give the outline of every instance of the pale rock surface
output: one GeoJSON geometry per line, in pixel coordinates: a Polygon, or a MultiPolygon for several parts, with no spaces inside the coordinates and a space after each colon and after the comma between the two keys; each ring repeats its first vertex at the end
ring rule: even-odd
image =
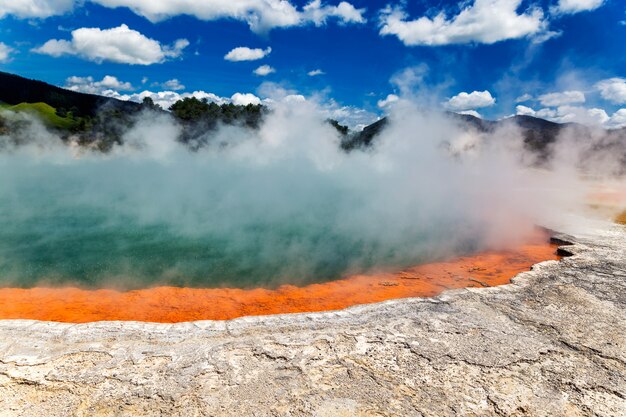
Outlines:
{"type": "Polygon", "coordinates": [[[238,416],[626,416],[626,233],[622,227],[602,225],[568,238],[576,244],[565,248],[575,256],[541,264],[515,278],[513,284],[495,288],[456,290],[431,299],[399,300],[336,312],[239,319],[228,322],[201,322],[171,325],[132,323],[102,323],[75,325],[22,321],[0,321],[0,416],[238,416]]]}

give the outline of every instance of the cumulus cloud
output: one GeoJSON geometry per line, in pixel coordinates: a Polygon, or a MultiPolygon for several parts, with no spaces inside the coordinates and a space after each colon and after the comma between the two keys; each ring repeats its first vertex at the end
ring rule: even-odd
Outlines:
{"type": "Polygon", "coordinates": [[[358,107],[341,105],[333,99],[321,100],[317,97],[307,98],[296,91],[286,89],[278,84],[270,82],[264,82],[259,88],[260,97],[254,94],[237,92],[229,97],[223,97],[206,91],[182,92],[169,90],[165,91],[153,91],[147,90],[135,93],[124,93],[115,89],[116,85],[128,89],[132,87],[129,83],[125,83],[114,77],[108,76],[101,82],[94,82],[92,77],[70,77],[66,83],[66,88],[73,86],[74,91],[95,92],[91,89],[88,90],[86,86],[99,85],[98,94],[124,101],[131,101],[140,103],[147,97],[151,98],[154,103],[167,110],[177,101],[187,98],[194,97],[200,100],[206,99],[219,105],[230,103],[237,105],[262,104],[272,108],[280,105],[307,102],[320,108],[323,116],[328,119],[333,119],[353,129],[358,130],[380,119],[379,115],[358,107]]]}
{"type": "Polygon", "coordinates": [[[556,13],[568,14],[572,14],[581,12],[594,10],[600,7],[604,4],[604,0],[559,0],[558,4],[551,10],[556,13]]]}
{"type": "Polygon", "coordinates": [[[106,75],[101,81],[95,81],[94,78],[90,76],[86,77],[72,76],[66,79],[65,88],[74,91],[92,94],[103,94],[106,90],[127,91],[132,91],[134,88],[131,83],[121,81],[115,76],[106,75]]]}
{"type": "Polygon", "coordinates": [[[553,107],[573,104],[577,104],[584,103],[586,100],[585,94],[580,91],[572,90],[574,91],[568,91],[551,93],[542,95],[537,98],[543,106],[548,107],[553,107]]]}
{"type": "Polygon", "coordinates": [[[338,18],[339,22],[343,24],[352,23],[364,23],[367,21],[363,16],[364,9],[357,9],[349,3],[343,1],[336,6],[322,5],[321,0],[313,0],[304,7],[303,16],[303,20],[313,22],[317,27],[327,23],[326,22],[329,18],[334,17],[338,18]]]}
{"type": "Polygon", "coordinates": [[[253,72],[253,73],[259,76],[266,76],[268,75],[276,72],[276,70],[272,67],[268,65],[263,65],[256,68],[253,72]]]}
{"type": "Polygon", "coordinates": [[[319,69],[314,69],[316,70],[309,71],[307,74],[308,76],[313,77],[321,75],[324,75],[325,73],[323,70],[319,69]]]}
{"type": "Polygon", "coordinates": [[[222,19],[233,19],[246,22],[255,33],[263,33],[275,28],[282,28],[312,24],[319,26],[324,24],[332,18],[343,24],[365,23],[364,10],[357,9],[349,3],[343,1],[336,6],[325,5],[319,0],[313,0],[300,10],[288,0],[207,0],[201,1],[189,0],[90,0],[108,8],[126,7],[153,22],[161,21],[179,15],[190,15],[202,20],[208,21],[222,19]]]}
{"type": "Polygon", "coordinates": [[[118,27],[109,29],[91,28],[82,28],[72,31],[72,40],[61,40],[53,39],[48,41],[43,45],[34,49],[35,52],[56,57],[64,55],[73,55],[99,63],[106,61],[135,65],[149,65],[163,62],[169,59],[176,58],[180,56],[189,43],[186,39],[179,39],[172,46],[162,45],[157,41],[149,38],[137,31],[131,29],[125,24],[118,27]]]}
{"type": "Polygon", "coordinates": [[[250,61],[259,60],[265,57],[271,53],[272,49],[271,47],[264,49],[258,48],[238,47],[233,49],[225,55],[224,59],[228,61],[236,62],[243,61],[250,61]]]}
{"type": "MultiPolygon", "coordinates": [[[[610,119],[605,110],[596,108],[587,108],[579,106],[574,106],[564,105],[566,106],[561,106],[556,109],[556,114],[552,120],[561,123],[578,123],[588,125],[603,125],[610,119]]],[[[538,111],[538,114],[541,118],[542,111],[538,111]]]]}
{"type": "Polygon", "coordinates": [[[171,79],[162,84],[162,87],[168,90],[177,91],[184,90],[185,86],[177,79],[171,79]]]}
{"type": "Polygon", "coordinates": [[[486,91],[473,91],[472,93],[462,92],[455,96],[449,99],[445,106],[454,111],[460,111],[473,110],[493,106],[496,101],[489,91],[485,90],[486,91]]]}
{"type": "Polygon", "coordinates": [[[399,97],[397,95],[393,94],[389,94],[386,98],[377,102],[377,106],[380,108],[385,108],[398,101],[399,101],[399,97]]]}
{"type": "Polygon", "coordinates": [[[475,110],[466,110],[464,111],[460,111],[456,113],[458,114],[465,115],[469,115],[474,117],[482,119],[483,118],[481,114],[475,110]]]}
{"type": "Polygon", "coordinates": [[[182,93],[174,91],[163,91],[155,92],[147,90],[138,93],[130,94],[123,94],[112,89],[103,91],[101,95],[126,101],[131,101],[140,103],[147,97],[151,98],[155,103],[164,109],[168,109],[176,102],[183,99],[194,97],[200,100],[206,99],[207,101],[215,103],[219,105],[228,103],[232,103],[238,105],[257,104],[261,104],[262,100],[253,94],[249,93],[236,93],[230,97],[222,97],[210,92],[201,91],[188,92],[182,93]]]}
{"type": "Polygon", "coordinates": [[[20,18],[45,18],[64,14],[72,10],[75,5],[75,0],[0,0],[0,18],[10,15],[20,18]]]}
{"type": "Polygon", "coordinates": [[[10,60],[11,53],[13,52],[13,49],[4,43],[0,42],[0,63],[2,63],[6,62],[10,60]]]}
{"type": "Polygon", "coordinates": [[[621,128],[626,127],[626,108],[622,108],[622,109],[617,110],[610,118],[606,123],[607,127],[612,128],[621,128]]]}
{"type": "Polygon", "coordinates": [[[516,108],[516,115],[523,115],[532,116],[559,123],[578,123],[593,126],[599,126],[607,128],[616,128],[626,126],[626,109],[620,109],[610,117],[604,109],[596,108],[588,108],[580,106],[565,105],[554,108],[547,107],[536,110],[519,104],[516,108]]]}
{"type": "Polygon", "coordinates": [[[343,105],[332,99],[325,101],[316,103],[323,115],[328,119],[336,120],[341,124],[358,131],[380,119],[379,115],[373,113],[364,109],[354,106],[349,106],[343,105]]]}
{"type": "Polygon", "coordinates": [[[600,92],[602,97],[607,100],[615,104],[621,104],[626,103],[626,79],[622,78],[612,78],[604,80],[597,83],[596,87],[600,92]]]}
{"type": "Polygon", "coordinates": [[[288,89],[279,84],[271,82],[264,82],[258,89],[259,94],[264,97],[263,104],[273,107],[282,103],[293,104],[308,102],[314,106],[319,108],[324,118],[334,120],[353,129],[359,130],[379,119],[379,115],[359,107],[354,106],[344,105],[331,98],[319,96],[315,96],[308,99],[297,91],[292,89],[288,89]]]}
{"type": "Polygon", "coordinates": [[[424,16],[414,20],[410,20],[406,12],[400,8],[387,7],[382,13],[380,35],[395,35],[407,46],[425,45],[429,46],[455,44],[478,43],[492,44],[500,41],[525,37],[542,33],[547,27],[542,10],[538,8],[530,8],[521,14],[517,12],[522,0],[475,0],[474,4],[463,3],[463,9],[456,15],[450,18],[442,11],[432,18],[424,16]]]}
{"type": "Polygon", "coordinates": [[[575,114],[570,114],[566,112],[564,107],[559,108],[543,108],[536,111],[535,110],[528,108],[533,111],[533,114],[527,114],[529,115],[551,121],[559,123],[573,122],[575,118],[575,114]]]}
{"type": "Polygon", "coordinates": [[[231,98],[231,102],[236,105],[246,105],[250,104],[257,105],[261,104],[261,99],[253,94],[249,93],[244,94],[240,93],[235,93],[231,98]]]}
{"type": "Polygon", "coordinates": [[[535,116],[536,114],[535,110],[529,107],[523,105],[520,105],[516,106],[516,113],[517,115],[530,116],[535,116]]]}

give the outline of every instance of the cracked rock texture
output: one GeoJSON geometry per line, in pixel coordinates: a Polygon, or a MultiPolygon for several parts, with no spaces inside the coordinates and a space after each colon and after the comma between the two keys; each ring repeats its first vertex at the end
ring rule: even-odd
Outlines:
{"type": "Polygon", "coordinates": [[[511,285],[494,288],[457,290],[432,299],[399,300],[336,312],[240,319],[228,322],[201,322],[171,325],[136,323],[101,323],[74,325],[21,321],[0,322],[0,417],[13,416],[453,416],[626,416],[626,234],[621,227],[604,225],[566,239],[576,243],[564,249],[575,256],[538,265],[517,277],[511,285]]]}

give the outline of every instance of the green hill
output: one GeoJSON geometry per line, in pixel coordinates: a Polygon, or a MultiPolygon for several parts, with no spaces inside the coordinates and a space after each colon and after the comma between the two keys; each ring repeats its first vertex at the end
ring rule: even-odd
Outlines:
{"type": "Polygon", "coordinates": [[[60,129],[67,130],[74,128],[77,125],[77,121],[71,117],[62,117],[58,115],[55,108],[45,103],[21,103],[13,106],[5,104],[0,104],[0,109],[8,110],[16,112],[23,112],[33,114],[40,118],[47,126],[60,129]]]}
{"type": "Polygon", "coordinates": [[[118,110],[127,113],[131,113],[140,109],[141,105],[137,103],[122,101],[116,99],[76,92],[51,85],[41,81],[32,80],[12,74],[0,72],[0,102],[15,105],[23,103],[46,103],[54,108],[72,112],[77,117],[87,116],[94,117],[101,108],[118,110]]]}

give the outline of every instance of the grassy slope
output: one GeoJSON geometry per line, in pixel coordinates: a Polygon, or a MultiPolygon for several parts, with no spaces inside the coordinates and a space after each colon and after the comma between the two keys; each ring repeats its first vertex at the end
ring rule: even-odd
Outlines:
{"type": "Polygon", "coordinates": [[[48,126],[66,130],[70,129],[76,125],[76,121],[68,117],[64,118],[57,115],[55,108],[45,103],[21,103],[13,106],[4,104],[0,105],[0,109],[4,109],[16,112],[27,112],[37,116],[48,126]]]}

